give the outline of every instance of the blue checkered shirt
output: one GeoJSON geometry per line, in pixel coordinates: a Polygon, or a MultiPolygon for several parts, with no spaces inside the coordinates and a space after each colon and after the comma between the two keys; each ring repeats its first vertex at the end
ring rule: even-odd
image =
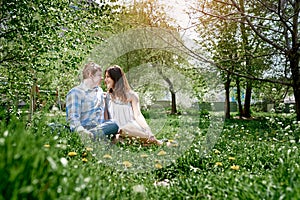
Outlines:
{"type": "Polygon", "coordinates": [[[98,87],[91,89],[87,88],[85,84],[81,82],[81,84],[71,89],[68,93],[66,97],[66,119],[69,124],[72,131],[76,130],[78,127],[82,126],[86,129],[92,128],[104,122],[104,109],[105,105],[103,92],[102,88],[98,87]]]}

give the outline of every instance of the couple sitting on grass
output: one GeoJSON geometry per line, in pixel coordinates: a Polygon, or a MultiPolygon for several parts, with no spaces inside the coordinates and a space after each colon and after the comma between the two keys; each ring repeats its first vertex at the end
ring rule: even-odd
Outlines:
{"type": "Polygon", "coordinates": [[[105,83],[108,91],[105,94],[100,86],[102,78],[102,69],[97,63],[90,62],[84,66],[82,73],[82,79],[81,84],[71,89],[66,96],[66,118],[71,130],[77,132],[83,137],[88,137],[93,140],[97,140],[106,138],[110,138],[114,143],[125,138],[133,139],[138,141],[143,145],[157,145],[159,146],[165,144],[170,147],[171,143],[166,140],[158,140],[153,134],[140,110],[139,97],[130,87],[123,71],[119,66],[112,66],[105,70],[105,83]]]}

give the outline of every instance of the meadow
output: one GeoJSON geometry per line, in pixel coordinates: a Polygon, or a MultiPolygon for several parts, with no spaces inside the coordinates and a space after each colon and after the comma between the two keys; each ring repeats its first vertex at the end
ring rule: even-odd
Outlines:
{"type": "Polygon", "coordinates": [[[0,186],[1,194],[0,199],[123,199],[247,199],[300,199],[300,183],[299,150],[300,122],[296,121],[294,114],[253,113],[253,119],[247,120],[233,118],[222,122],[221,130],[214,139],[210,137],[210,129],[212,116],[208,113],[199,113],[196,121],[185,119],[181,116],[168,116],[165,120],[163,129],[159,130],[160,136],[176,140],[179,144],[172,147],[143,147],[137,144],[123,144],[112,145],[108,143],[92,144],[84,141],[77,135],[60,126],[49,126],[49,122],[56,124],[63,121],[63,117],[50,119],[45,115],[40,115],[35,117],[30,126],[19,119],[13,120],[8,126],[2,123],[0,130],[0,169],[1,179],[0,186]],[[180,137],[191,135],[194,137],[180,137]],[[182,125],[181,121],[187,122],[182,125]]]}

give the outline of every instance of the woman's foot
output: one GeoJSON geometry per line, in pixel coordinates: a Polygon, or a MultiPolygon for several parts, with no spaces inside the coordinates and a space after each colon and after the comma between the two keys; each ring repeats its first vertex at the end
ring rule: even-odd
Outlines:
{"type": "Polygon", "coordinates": [[[159,140],[157,140],[154,136],[150,136],[149,138],[143,141],[143,146],[147,146],[156,145],[160,146],[163,145],[163,142],[159,140]]]}
{"type": "Polygon", "coordinates": [[[178,146],[178,143],[175,141],[173,140],[163,139],[158,141],[162,142],[161,143],[161,145],[164,145],[168,147],[178,146]]]}

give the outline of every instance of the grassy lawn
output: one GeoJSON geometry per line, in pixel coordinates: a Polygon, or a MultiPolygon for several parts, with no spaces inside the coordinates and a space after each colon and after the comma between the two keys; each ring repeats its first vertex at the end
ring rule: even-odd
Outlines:
{"type": "Polygon", "coordinates": [[[0,141],[0,166],[1,180],[0,184],[1,194],[0,199],[126,199],[300,199],[300,183],[299,150],[300,122],[295,121],[295,116],[279,114],[254,114],[254,119],[248,120],[235,119],[224,121],[220,118],[214,118],[213,113],[201,114],[187,113],[180,116],[168,116],[163,119],[151,119],[150,124],[161,124],[154,129],[158,138],[169,138],[178,142],[178,146],[170,147],[142,147],[137,144],[128,145],[124,144],[112,145],[103,142],[93,143],[81,140],[77,135],[59,127],[53,130],[46,123],[64,121],[64,117],[49,120],[49,116],[36,116],[30,127],[26,128],[20,121],[16,120],[8,126],[1,124],[0,141]]]}

